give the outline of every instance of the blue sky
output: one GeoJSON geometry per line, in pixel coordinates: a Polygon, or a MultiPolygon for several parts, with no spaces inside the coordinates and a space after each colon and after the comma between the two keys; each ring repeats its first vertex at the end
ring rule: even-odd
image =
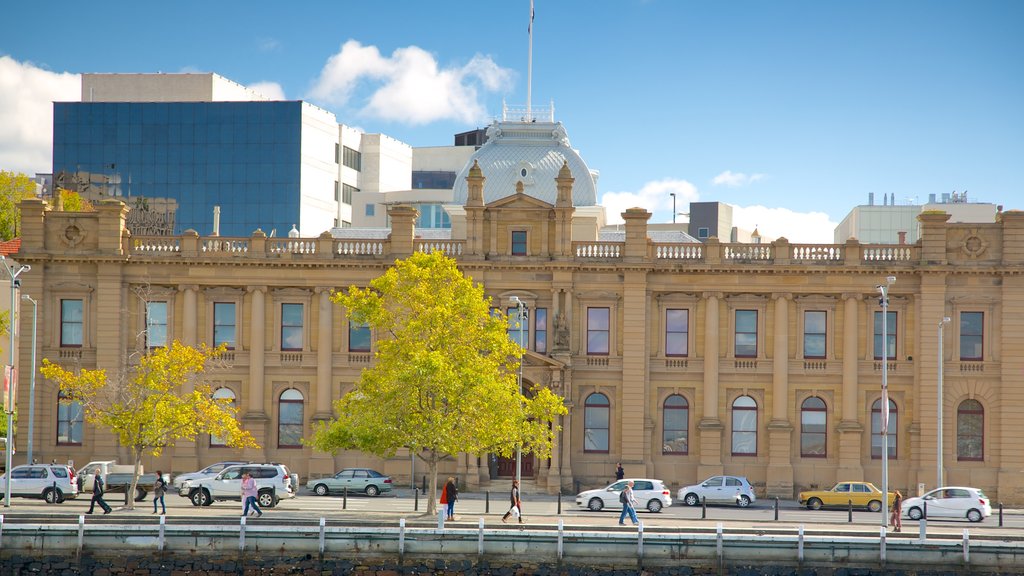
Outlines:
{"type": "MultiPolygon", "coordinates": [[[[682,213],[691,199],[736,204],[738,224],[798,242],[832,242],[832,230],[853,206],[867,203],[868,193],[894,194],[897,204],[926,202],[928,195],[967,190],[970,199],[1024,210],[1024,2],[1013,0],[821,1],[535,0],[532,100],[537,107],[554,101],[556,113],[589,166],[600,171],[599,193],[612,216],[633,205],[654,211],[652,222],[672,221],[672,191],[682,213]]],[[[514,106],[526,103],[528,0],[487,1],[263,2],[185,0],[173,3],[125,2],[20,2],[3,10],[8,24],[0,40],[0,169],[49,172],[50,101],[78,99],[78,73],[210,71],[287,99],[306,99],[336,113],[340,122],[389,135],[415,146],[449,145],[454,133],[483,126],[500,113],[502,100],[514,106]]]]}

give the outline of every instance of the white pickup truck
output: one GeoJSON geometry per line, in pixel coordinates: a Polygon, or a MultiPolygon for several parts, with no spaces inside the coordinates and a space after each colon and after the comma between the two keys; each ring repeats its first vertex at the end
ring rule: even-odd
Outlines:
{"type": "MultiPolygon", "coordinates": [[[[77,471],[80,492],[92,492],[95,484],[95,479],[98,475],[103,478],[106,492],[115,493],[122,493],[126,492],[131,483],[134,472],[134,465],[120,465],[114,460],[90,462],[77,471]]],[[[152,489],[156,479],[156,474],[143,474],[141,469],[136,489],[135,500],[142,501],[152,489]]]]}

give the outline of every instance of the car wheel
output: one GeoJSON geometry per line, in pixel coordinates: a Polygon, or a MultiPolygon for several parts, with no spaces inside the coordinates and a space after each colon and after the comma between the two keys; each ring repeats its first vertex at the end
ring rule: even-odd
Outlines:
{"type": "Polygon", "coordinates": [[[868,503],[868,510],[872,512],[877,512],[881,510],[881,502],[877,500],[873,500],[868,503]]]}
{"type": "Polygon", "coordinates": [[[807,503],[807,508],[813,510],[820,510],[822,507],[822,501],[817,498],[811,498],[807,503]]]}
{"type": "Polygon", "coordinates": [[[367,496],[377,496],[380,492],[379,488],[374,485],[369,485],[365,488],[365,492],[367,496]]]}
{"type": "Polygon", "coordinates": [[[317,484],[314,488],[315,494],[321,496],[326,496],[329,492],[328,487],[324,484],[317,484]]]}
{"type": "Polygon", "coordinates": [[[648,502],[647,507],[648,510],[653,513],[659,513],[662,509],[663,505],[661,501],[656,499],[653,499],[648,502]]]}
{"type": "Polygon", "coordinates": [[[593,511],[597,512],[602,510],[604,506],[603,501],[599,498],[596,497],[591,499],[588,503],[588,508],[593,511]]]}
{"type": "Polygon", "coordinates": [[[135,501],[140,502],[144,501],[147,495],[147,491],[145,489],[136,487],[136,492],[135,501]]]}
{"type": "Polygon", "coordinates": [[[197,507],[202,506],[209,506],[211,502],[209,492],[204,489],[194,489],[189,493],[189,498],[193,505],[197,507]]]}
{"type": "Polygon", "coordinates": [[[910,519],[916,521],[921,519],[923,514],[921,509],[917,507],[913,507],[908,510],[907,514],[910,519]]]}
{"type": "Polygon", "coordinates": [[[697,495],[693,493],[688,493],[684,498],[684,503],[689,506],[697,506],[700,502],[700,501],[697,495]]]}
{"type": "Polygon", "coordinates": [[[741,495],[737,501],[737,505],[742,508],[747,508],[750,504],[750,498],[745,495],[741,495]]]}
{"type": "Polygon", "coordinates": [[[983,516],[981,512],[976,509],[970,509],[967,514],[967,519],[971,522],[980,522],[983,520],[983,516]]]}
{"type": "Polygon", "coordinates": [[[43,493],[43,498],[46,503],[51,504],[57,503],[58,501],[62,499],[62,495],[58,489],[50,488],[46,488],[43,493]]]}
{"type": "Polygon", "coordinates": [[[259,491],[257,498],[258,503],[260,507],[273,508],[276,504],[277,499],[275,497],[272,491],[269,490],[259,491]]]}

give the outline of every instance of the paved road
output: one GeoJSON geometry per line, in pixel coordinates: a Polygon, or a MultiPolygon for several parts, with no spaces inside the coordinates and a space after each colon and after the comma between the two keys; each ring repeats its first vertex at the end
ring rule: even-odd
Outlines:
{"type": "MultiPolygon", "coordinates": [[[[881,514],[854,510],[851,523],[846,510],[811,511],[798,506],[795,501],[782,501],[775,521],[774,501],[759,501],[747,509],[725,506],[707,508],[706,513],[699,507],[691,508],[677,504],[657,514],[641,511],[639,515],[645,526],[653,528],[714,528],[719,522],[728,527],[790,528],[801,524],[829,530],[877,530],[881,523],[881,514]]],[[[324,517],[332,521],[395,521],[404,517],[409,522],[436,523],[436,517],[425,517],[426,501],[421,497],[418,502],[409,490],[401,490],[374,498],[358,495],[345,498],[338,496],[317,497],[303,488],[297,498],[281,501],[277,507],[266,511],[264,519],[311,520],[324,517]]],[[[523,499],[526,522],[532,525],[556,525],[561,518],[566,526],[603,527],[617,529],[618,511],[593,512],[575,507],[574,497],[562,497],[560,515],[558,499],[554,496],[525,494],[523,499]]],[[[928,532],[960,534],[967,528],[973,534],[1020,535],[1024,529],[1024,510],[1006,510],[1001,528],[997,513],[980,524],[962,520],[938,520],[929,522],[928,532]]],[[[488,496],[483,493],[463,493],[456,507],[456,526],[476,526],[482,516],[488,525],[498,524],[506,508],[506,494],[502,493],[488,496]]],[[[79,498],[51,506],[39,500],[16,498],[1,512],[14,521],[21,516],[74,520],[88,509],[90,495],[86,494],[79,498]]],[[[221,522],[234,522],[242,510],[239,502],[217,502],[207,507],[194,507],[188,499],[170,493],[166,498],[169,522],[207,518],[221,522]]],[[[108,500],[115,511],[103,520],[129,516],[140,521],[153,517],[151,501],[135,503],[135,510],[124,509],[123,495],[112,495],[108,500]]],[[[917,533],[919,523],[904,520],[904,532],[917,533]]]]}

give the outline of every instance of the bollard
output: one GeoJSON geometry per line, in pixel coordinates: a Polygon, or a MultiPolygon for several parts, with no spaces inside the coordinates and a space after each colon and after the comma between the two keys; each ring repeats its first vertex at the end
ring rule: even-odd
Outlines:
{"type": "Polygon", "coordinates": [[[579,480],[575,480],[574,483],[575,487],[575,491],[578,495],[580,492],[580,482],[579,480]]]}
{"type": "Polygon", "coordinates": [[[963,560],[964,564],[970,564],[970,553],[969,555],[970,546],[969,529],[963,529],[963,560]]]}
{"type": "Polygon", "coordinates": [[[928,505],[927,500],[923,500],[923,510],[922,517],[923,519],[927,519],[928,515],[927,510],[928,505]]]}
{"type": "Polygon", "coordinates": [[[325,548],[325,528],[326,522],[325,517],[321,516],[319,520],[319,534],[318,549],[321,556],[324,554],[325,548]]]}
{"type": "Polygon", "coordinates": [[[999,511],[999,518],[998,525],[999,527],[1003,527],[1003,504],[1001,501],[998,505],[999,511]]]}
{"type": "Polygon", "coordinates": [[[419,491],[417,486],[415,489],[414,487],[414,511],[418,513],[418,503],[419,491]]]}
{"type": "Polygon", "coordinates": [[[444,524],[446,517],[446,507],[442,506],[438,508],[438,527],[437,525],[438,530],[444,530],[444,524]]]}
{"type": "Polygon", "coordinates": [[[58,503],[60,499],[57,494],[59,494],[56,481],[54,481],[52,485],[53,495],[53,499],[54,497],[52,504],[54,504],[58,503]]]}
{"type": "Polygon", "coordinates": [[[479,518],[478,531],[478,556],[482,557],[484,553],[484,518],[479,518]]]}
{"type": "Polygon", "coordinates": [[[798,561],[802,563],[804,559],[804,525],[800,525],[798,528],[798,561]]]}
{"type": "Polygon", "coordinates": [[[848,500],[848,522],[851,523],[853,522],[853,513],[852,500],[848,500]]]}
{"type": "Polygon", "coordinates": [[[245,548],[245,537],[246,521],[246,517],[242,516],[240,519],[239,536],[239,550],[244,552],[245,548]]]}
{"type": "Polygon", "coordinates": [[[886,561],[886,544],[887,526],[879,526],[880,532],[880,562],[885,563],[886,561]]]}
{"type": "Polygon", "coordinates": [[[401,559],[404,555],[405,547],[405,528],[406,530],[405,518],[401,518],[399,526],[399,540],[398,544],[399,556],[401,559]]]}
{"type": "Polygon", "coordinates": [[[557,542],[557,555],[559,560],[563,559],[563,555],[564,549],[563,550],[564,527],[564,522],[561,518],[558,520],[558,524],[557,531],[558,529],[557,542]]]}
{"type": "Polygon", "coordinates": [[[165,540],[166,516],[161,514],[159,521],[158,548],[158,550],[162,552],[165,546],[165,540]]]}
{"type": "Polygon", "coordinates": [[[425,475],[422,478],[422,486],[421,490],[425,495],[425,493],[427,489],[427,479],[425,475]]]}
{"type": "Polygon", "coordinates": [[[561,491],[560,493],[560,490],[557,496],[557,514],[560,515],[562,514],[562,512],[561,491]]]}
{"type": "Polygon", "coordinates": [[[489,513],[489,491],[485,491],[485,513],[489,513]]]}
{"type": "Polygon", "coordinates": [[[702,510],[701,519],[706,519],[707,508],[706,503],[706,497],[702,497],[702,510]]]}
{"type": "Polygon", "coordinates": [[[779,498],[775,496],[774,503],[774,520],[778,522],[779,516],[779,498]]]}

